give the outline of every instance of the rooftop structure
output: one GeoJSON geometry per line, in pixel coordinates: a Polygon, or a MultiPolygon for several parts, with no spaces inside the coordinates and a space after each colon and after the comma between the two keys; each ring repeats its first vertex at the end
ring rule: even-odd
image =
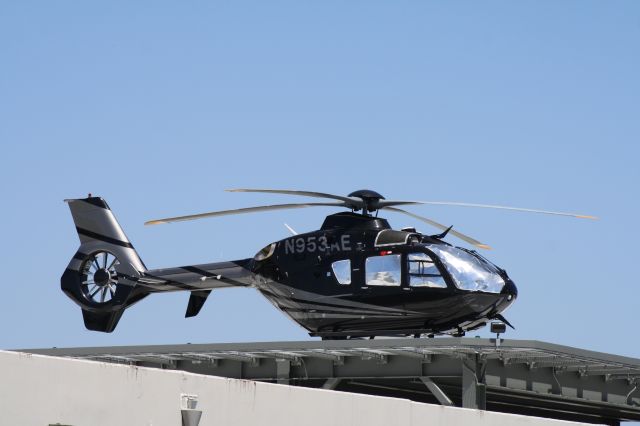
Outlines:
{"type": "Polygon", "coordinates": [[[394,339],[248,343],[41,349],[19,351],[48,355],[187,371],[202,374],[396,397],[445,405],[583,422],[616,425],[623,421],[640,421],[640,359],[636,359],[536,341],[468,338],[437,338],[433,339],[394,339]]]}

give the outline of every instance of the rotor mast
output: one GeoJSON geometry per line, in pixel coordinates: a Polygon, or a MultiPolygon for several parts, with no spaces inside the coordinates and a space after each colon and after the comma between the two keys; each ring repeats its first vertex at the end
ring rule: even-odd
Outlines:
{"type": "MultiPolygon", "coordinates": [[[[363,189],[352,192],[348,196],[350,197],[359,198],[363,201],[362,214],[364,216],[370,216],[368,212],[374,212],[379,209],[378,205],[380,200],[384,200],[386,198],[374,190],[363,189]]],[[[360,210],[360,208],[353,207],[354,211],[360,210]]]]}

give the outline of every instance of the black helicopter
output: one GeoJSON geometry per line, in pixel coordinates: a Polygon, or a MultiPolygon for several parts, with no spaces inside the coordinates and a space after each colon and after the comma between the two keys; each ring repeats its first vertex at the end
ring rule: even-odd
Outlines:
{"type": "Polygon", "coordinates": [[[292,236],[266,246],[253,257],[234,261],[151,270],[147,269],[123,231],[106,202],[100,197],[67,200],[74,220],[81,244],[61,278],[61,289],[82,308],[85,325],[90,330],[112,333],[125,309],[152,293],[171,291],[191,291],[185,317],[197,315],[213,289],[237,286],[255,288],[279,309],[315,336],[325,339],[339,339],[391,335],[414,336],[444,334],[460,335],[483,326],[493,318],[509,323],[501,314],[517,297],[517,288],[504,269],[498,267],[474,250],[453,246],[443,240],[448,235],[453,235],[478,248],[490,247],[449,227],[402,209],[397,206],[425,204],[440,204],[505,209],[586,218],[593,216],[479,204],[388,200],[373,190],[358,190],[346,196],[304,191],[260,189],[235,189],[230,192],[252,192],[307,196],[332,201],[272,205],[221,211],[149,221],[148,225],[243,213],[324,206],[350,209],[327,216],[319,230],[292,236]],[[392,230],[387,220],[377,216],[380,209],[404,214],[438,228],[441,234],[428,235],[417,232],[415,228],[392,230]]]}

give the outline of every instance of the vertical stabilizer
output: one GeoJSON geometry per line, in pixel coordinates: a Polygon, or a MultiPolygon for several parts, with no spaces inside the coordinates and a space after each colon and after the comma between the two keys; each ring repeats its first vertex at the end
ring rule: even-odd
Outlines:
{"type": "Polygon", "coordinates": [[[87,197],[89,198],[67,200],[80,241],[80,246],[70,262],[61,279],[62,290],[82,308],[85,325],[90,330],[109,332],[114,330],[124,310],[148,294],[142,290],[136,288],[137,281],[146,268],[106,202],[101,197],[87,197]]]}

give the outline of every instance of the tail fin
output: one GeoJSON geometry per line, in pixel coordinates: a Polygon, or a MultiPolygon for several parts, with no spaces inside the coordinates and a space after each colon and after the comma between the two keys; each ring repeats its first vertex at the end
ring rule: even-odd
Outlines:
{"type": "Polygon", "coordinates": [[[147,295],[146,291],[136,287],[137,280],[147,269],[120,226],[105,200],[99,197],[89,197],[82,199],[65,200],[69,205],[80,241],[80,247],[71,260],[61,279],[62,290],[82,308],[85,325],[89,330],[113,332],[124,310],[147,295]]]}

